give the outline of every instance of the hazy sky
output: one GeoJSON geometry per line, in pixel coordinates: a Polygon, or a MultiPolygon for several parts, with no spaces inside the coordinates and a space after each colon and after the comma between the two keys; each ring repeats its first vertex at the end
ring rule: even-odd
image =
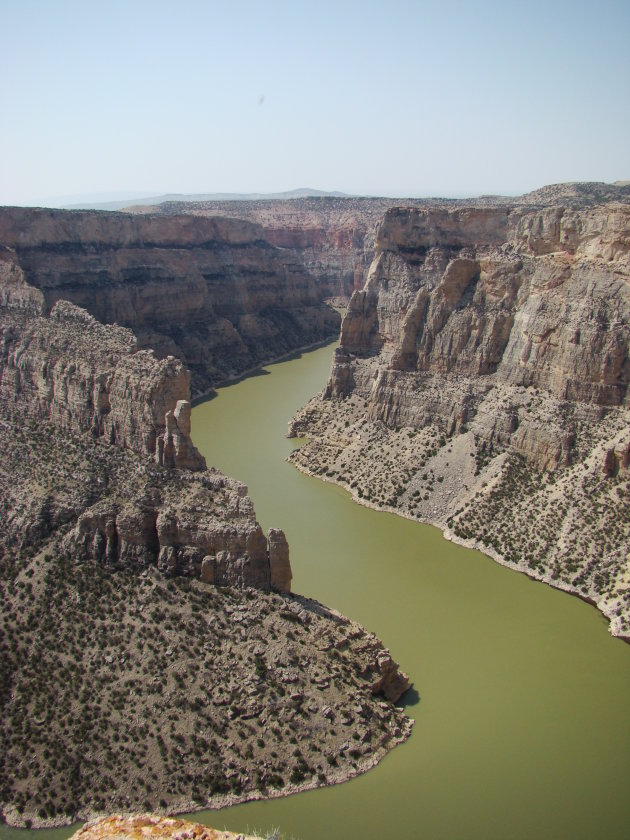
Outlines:
{"type": "Polygon", "coordinates": [[[518,0],[444,0],[314,1],[180,0],[106,0],[0,0],[0,204],[35,203],[53,196],[134,191],[144,195],[165,192],[271,192],[305,186],[352,193],[406,196],[520,193],[557,181],[630,179],[630,0],[518,0]]]}

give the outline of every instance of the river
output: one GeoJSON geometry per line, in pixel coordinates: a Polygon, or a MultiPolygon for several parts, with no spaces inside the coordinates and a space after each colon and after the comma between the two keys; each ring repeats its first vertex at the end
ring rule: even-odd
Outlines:
{"type": "Polygon", "coordinates": [[[413,680],[420,700],[406,710],[416,721],[412,737],[368,773],[343,785],[203,815],[210,824],[240,830],[278,826],[287,837],[314,840],[322,838],[492,840],[559,838],[627,838],[630,834],[630,646],[609,636],[605,619],[590,605],[498,565],[480,553],[451,544],[434,528],[359,506],[339,487],[301,474],[284,459],[298,443],[285,438],[288,419],[327,382],[333,345],[266,368],[262,373],[219,391],[218,397],[193,409],[193,439],[210,462],[248,485],[261,526],[284,528],[291,548],[294,590],[333,606],[377,633],[413,680]]]}
{"type": "MultiPolygon", "coordinates": [[[[193,409],[193,438],[210,463],[247,484],[262,527],[283,527],[290,543],[294,590],[333,606],[377,633],[413,681],[419,697],[406,711],[416,720],[412,738],[392,751],[375,769],[345,784],[288,797],[193,815],[195,819],[234,830],[280,828],[285,837],[300,840],[345,839],[500,840],[621,839],[630,837],[630,646],[609,636],[605,619],[591,606],[492,562],[482,554],[448,543],[437,529],[356,505],[342,489],[299,473],[284,458],[299,443],[285,438],[288,418],[328,379],[333,345],[279,363],[219,392],[217,397],[193,409]]],[[[0,827],[1,840],[33,840],[34,832],[12,830],[0,827]]],[[[62,840],[70,830],[36,832],[41,840],[62,840]]]]}

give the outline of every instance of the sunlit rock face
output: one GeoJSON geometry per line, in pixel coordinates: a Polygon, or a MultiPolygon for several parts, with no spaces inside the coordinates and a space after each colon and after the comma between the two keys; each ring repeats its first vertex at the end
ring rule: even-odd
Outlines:
{"type": "Polygon", "coordinates": [[[259,840],[256,836],[217,830],[207,826],[186,820],[163,816],[156,816],[149,814],[141,814],[133,816],[113,816],[96,819],[88,822],[72,836],[71,840],[259,840]]]}
{"type": "Polygon", "coordinates": [[[630,591],[628,587],[630,406],[630,190],[626,187],[580,184],[549,187],[516,200],[388,209],[376,230],[373,255],[364,287],[353,294],[342,324],[341,338],[323,396],[312,399],[292,422],[290,431],[310,440],[290,457],[300,468],[346,485],[358,500],[443,526],[449,535],[533,576],[593,600],[611,620],[611,632],[630,637],[630,591]]]}
{"type": "MultiPolygon", "coordinates": [[[[630,208],[621,204],[578,210],[562,208],[467,208],[451,210],[396,209],[386,213],[377,232],[374,255],[364,288],[353,295],[344,321],[327,394],[341,398],[357,390],[368,402],[368,414],[390,425],[420,427],[440,415],[449,429],[471,420],[493,386],[540,389],[554,400],[598,406],[628,406],[630,281],[630,208]],[[440,394],[431,387],[441,381],[440,394]]],[[[500,436],[538,462],[566,459],[569,441],[549,454],[548,430],[523,423],[516,405],[510,405],[489,424],[480,417],[480,432],[500,436]]]]}

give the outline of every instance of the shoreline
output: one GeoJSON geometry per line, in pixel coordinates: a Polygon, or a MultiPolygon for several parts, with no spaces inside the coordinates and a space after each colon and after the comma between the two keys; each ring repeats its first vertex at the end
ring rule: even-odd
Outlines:
{"type": "MultiPolygon", "coordinates": [[[[203,803],[185,798],[164,808],[157,809],[151,813],[163,816],[179,816],[197,814],[204,811],[216,811],[253,801],[277,799],[310,790],[342,784],[372,769],[382,761],[390,751],[406,741],[412,733],[415,720],[405,714],[404,721],[394,731],[383,736],[381,742],[370,756],[358,762],[356,767],[328,768],[326,782],[321,782],[316,775],[297,784],[289,782],[281,789],[271,788],[262,791],[254,789],[240,794],[220,794],[203,803]]],[[[74,827],[75,831],[87,822],[109,816],[114,813],[126,816],[138,815],[139,810],[126,810],[112,804],[111,808],[100,810],[89,808],[82,809],[71,815],[64,814],[53,817],[42,818],[35,812],[24,811],[20,814],[15,807],[0,808],[0,825],[19,832],[42,831],[74,827]]],[[[319,341],[304,345],[289,352],[267,360],[235,376],[223,380],[210,390],[194,397],[191,405],[197,405],[216,392],[217,388],[237,383],[270,365],[296,358],[303,353],[321,348],[337,341],[339,336],[335,333],[319,341]]]]}
{"type": "Polygon", "coordinates": [[[616,616],[611,615],[593,599],[580,592],[569,584],[563,585],[552,579],[549,574],[538,575],[532,574],[531,569],[525,567],[521,564],[510,564],[497,552],[474,539],[464,539],[457,536],[440,520],[420,519],[410,515],[402,510],[383,505],[378,505],[358,495],[356,489],[351,488],[348,479],[340,480],[314,472],[303,465],[287,458],[288,462],[305,475],[338,486],[347,492],[355,503],[379,512],[389,513],[419,524],[429,525],[440,530],[444,539],[462,547],[476,550],[494,562],[510,570],[526,575],[530,580],[546,584],[552,588],[578,598],[596,608],[608,622],[608,631],[611,637],[619,639],[630,645],[630,636],[614,632],[614,625],[616,616]]]}
{"type": "Polygon", "coordinates": [[[216,394],[217,389],[236,384],[253,375],[256,375],[266,367],[270,365],[297,358],[303,353],[321,348],[339,340],[339,333],[335,333],[319,341],[301,346],[293,350],[267,360],[261,361],[258,365],[247,369],[238,374],[218,381],[212,388],[194,395],[191,394],[191,407],[195,407],[208,400],[213,398],[216,394]]]}
{"type": "MultiPolygon", "coordinates": [[[[151,813],[160,816],[177,816],[182,818],[205,811],[216,811],[253,801],[270,800],[289,796],[311,790],[330,787],[344,783],[371,770],[385,758],[391,750],[407,741],[413,730],[415,719],[406,716],[404,729],[388,737],[386,743],[381,743],[369,760],[362,762],[355,768],[349,768],[345,771],[331,772],[324,784],[316,777],[299,784],[288,783],[283,789],[271,789],[264,792],[256,790],[240,795],[221,794],[211,801],[201,804],[193,800],[184,800],[165,809],[157,809],[151,813]]],[[[25,817],[22,813],[17,821],[14,816],[18,812],[13,808],[1,814],[1,825],[20,832],[47,830],[76,826],[76,831],[87,822],[116,813],[126,817],[136,815],[141,811],[115,808],[105,811],[86,810],[70,818],[57,817],[50,819],[41,819],[36,815],[25,817]],[[24,825],[25,820],[31,820],[30,828],[24,825]]]]}

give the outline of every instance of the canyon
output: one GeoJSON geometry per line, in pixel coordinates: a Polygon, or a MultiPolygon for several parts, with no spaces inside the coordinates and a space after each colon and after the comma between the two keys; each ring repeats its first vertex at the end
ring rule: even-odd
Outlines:
{"type": "Polygon", "coordinates": [[[591,600],[608,616],[614,635],[630,636],[630,504],[630,398],[627,390],[630,379],[630,210],[627,190],[597,192],[579,184],[572,188],[547,188],[512,205],[390,209],[376,231],[373,257],[363,289],[355,291],[348,306],[327,387],[294,418],[289,434],[309,437],[309,443],[291,455],[300,469],[347,486],[358,501],[441,526],[446,535],[542,580],[591,600]]]}
{"type": "Polygon", "coordinates": [[[105,324],[67,299],[46,302],[45,292],[28,283],[17,251],[3,245],[0,260],[0,509],[4,526],[0,538],[0,708],[0,799],[3,819],[11,825],[31,827],[57,825],[117,810],[181,811],[274,795],[341,781],[367,769],[410,733],[411,721],[393,703],[410,685],[380,641],[363,627],[309,599],[292,594],[288,543],[281,529],[261,530],[245,486],[208,466],[191,440],[190,373],[179,359],[143,349],[128,327],[105,324]]]}
{"type": "Polygon", "coordinates": [[[372,256],[376,226],[386,211],[400,206],[430,209],[477,206],[486,207],[534,204],[538,206],[548,206],[558,202],[579,208],[603,202],[628,199],[628,187],[605,184],[580,183],[548,186],[522,197],[486,196],[472,199],[359,197],[344,197],[326,196],[285,199],[227,200],[182,200],[128,207],[127,212],[137,215],[216,217],[240,219],[257,225],[267,241],[287,253],[313,276],[325,297],[346,299],[354,291],[363,287],[372,256]]]}
{"type": "Polygon", "coordinates": [[[190,369],[193,397],[209,391],[219,382],[238,376],[267,360],[337,335],[340,316],[323,302],[323,295],[314,278],[289,253],[268,243],[259,225],[232,219],[201,219],[190,216],[161,217],[90,211],[61,211],[25,208],[0,208],[0,244],[11,250],[29,285],[41,290],[46,312],[61,298],[85,309],[100,322],[132,328],[141,348],[153,350],[158,357],[176,356],[190,369]]]}
{"type": "Polygon", "coordinates": [[[557,185],[517,199],[490,197],[476,200],[308,199],[137,208],[131,213],[0,208],[0,469],[2,637],[0,671],[2,815],[13,826],[51,825],[116,810],[192,810],[342,781],[370,767],[412,731],[409,719],[393,703],[411,684],[376,636],[334,610],[291,592],[292,574],[286,537],[278,528],[261,529],[246,487],[208,464],[191,440],[191,401],[264,362],[327,339],[339,328],[339,315],[324,301],[350,297],[328,384],[291,421],[289,435],[309,438],[290,458],[300,470],[346,487],[363,504],[438,525],[451,540],[480,549],[501,563],[593,602],[609,618],[613,635],[630,638],[630,362],[630,187],[557,185]]]}

